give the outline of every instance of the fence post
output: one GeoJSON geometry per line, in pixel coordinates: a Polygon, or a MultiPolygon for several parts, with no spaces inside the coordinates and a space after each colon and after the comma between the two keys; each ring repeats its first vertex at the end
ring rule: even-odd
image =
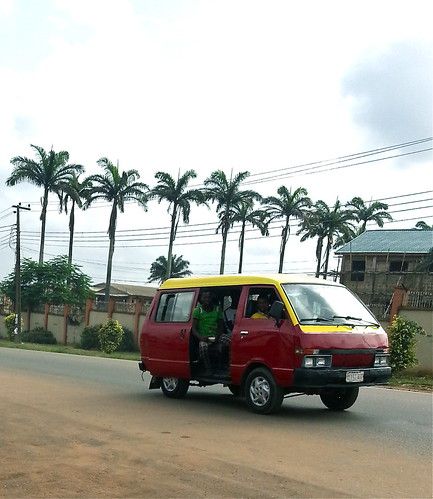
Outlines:
{"type": "Polygon", "coordinates": [[[392,301],[390,309],[390,321],[392,321],[394,316],[398,315],[398,313],[403,304],[407,291],[407,290],[404,286],[400,284],[400,285],[396,286],[393,293],[392,301]]]}
{"type": "Polygon", "coordinates": [[[63,334],[63,341],[65,345],[67,345],[68,339],[68,319],[69,309],[69,305],[64,305],[64,312],[63,317],[64,315],[63,334]]]}
{"type": "Polygon", "coordinates": [[[44,311],[44,329],[47,330],[48,330],[48,318],[50,305],[49,304],[45,304],[44,311]]]}
{"type": "Polygon", "coordinates": [[[137,300],[135,304],[134,328],[134,338],[136,345],[138,345],[139,335],[139,325],[140,317],[142,309],[142,304],[141,300],[137,300]]]}
{"type": "Polygon", "coordinates": [[[84,319],[86,328],[88,325],[89,327],[90,318],[90,314],[93,308],[93,300],[89,299],[86,300],[85,313],[85,317],[84,319]]]}
{"type": "Polygon", "coordinates": [[[115,309],[115,302],[114,298],[110,297],[109,299],[108,306],[107,314],[109,319],[112,319],[113,314],[115,309]]]}
{"type": "Polygon", "coordinates": [[[26,320],[26,330],[29,331],[30,331],[31,317],[31,308],[29,305],[27,309],[26,320]]]}

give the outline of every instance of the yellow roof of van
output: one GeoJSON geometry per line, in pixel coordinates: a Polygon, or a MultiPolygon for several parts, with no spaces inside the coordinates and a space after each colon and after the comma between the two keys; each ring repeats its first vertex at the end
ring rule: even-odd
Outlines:
{"type": "Polygon", "coordinates": [[[274,274],[252,275],[238,274],[232,275],[224,274],[226,275],[202,276],[182,278],[172,278],[165,281],[160,287],[160,289],[172,289],[221,286],[252,285],[275,284],[283,284],[287,283],[302,284],[340,285],[337,283],[305,275],[293,274],[274,274]]]}

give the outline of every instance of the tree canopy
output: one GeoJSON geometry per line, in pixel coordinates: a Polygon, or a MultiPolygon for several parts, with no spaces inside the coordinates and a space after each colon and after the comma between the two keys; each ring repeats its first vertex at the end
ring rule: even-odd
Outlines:
{"type": "MultiPolygon", "coordinates": [[[[24,259],[21,266],[21,297],[23,308],[32,308],[46,303],[56,305],[66,304],[80,306],[92,295],[90,288],[91,281],[90,277],[83,273],[77,265],[73,264],[69,264],[67,256],[60,256],[46,262],[39,263],[31,259],[24,259]]],[[[0,284],[0,290],[13,301],[15,300],[15,272],[11,272],[0,284]]]]}

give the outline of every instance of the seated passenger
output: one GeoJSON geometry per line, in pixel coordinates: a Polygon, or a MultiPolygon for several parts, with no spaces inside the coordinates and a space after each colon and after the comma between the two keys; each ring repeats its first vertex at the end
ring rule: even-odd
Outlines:
{"type": "Polygon", "coordinates": [[[199,305],[194,309],[193,314],[192,333],[197,339],[199,343],[199,356],[205,368],[205,374],[211,374],[211,364],[209,352],[209,345],[214,342],[210,340],[210,337],[215,337],[215,340],[218,341],[223,332],[223,316],[221,310],[214,304],[213,295],[210,291],[203,291],[200,296],[199,305]]]}
{"type": "Polygon", "coordinates": [[[233,329],[238,305],[239,301],[240,295],[239,291],[232,291],[230,295],[231,303],[229,307],[224,310],[224,323],[227,333],[231,334],[233,329]]]}
{"type": "Polygon", "coordinates": [[[250,317],[253,319],[268,319],[269,317],[268,313],[270,308],[269,297],[265,294],[261,294],[258,296],[257,303],[257,310],[259,310],[250,317]]]}

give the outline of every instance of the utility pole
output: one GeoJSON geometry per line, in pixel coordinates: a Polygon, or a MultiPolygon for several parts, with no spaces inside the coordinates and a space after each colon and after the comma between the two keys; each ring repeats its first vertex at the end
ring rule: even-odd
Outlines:
{"type": "Polygon", "coordinates": [[[16,211],[13,212],[17,214],[16,223],[16,257],[15,280],[16,293],[15,300],[15,341],[20,341],[21,337],[21,258],[20,235],[20,211],[23,210],[30,211],[30,204],[26,207],[22,206],[20,202],[18,205],[13,205],[16,211]]]}

